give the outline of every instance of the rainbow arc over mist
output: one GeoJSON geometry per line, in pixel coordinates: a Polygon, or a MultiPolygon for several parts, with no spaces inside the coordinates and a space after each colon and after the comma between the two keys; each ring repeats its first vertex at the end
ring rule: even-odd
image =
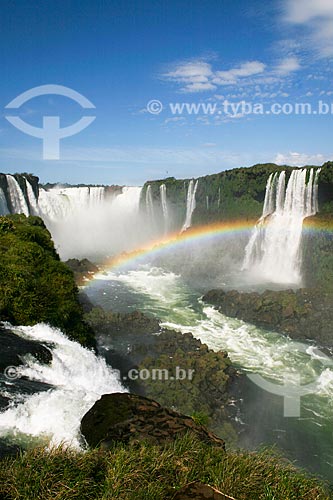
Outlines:
{"type": "MultiPolygon", "coordinates": [[[[186,231],[182,233],[177,232],[168,234],[155,240],[151,241],[137,249],[129,252],[124,252],[117,256],[106,261],[103,266],[104,270],[110,270],[138,262],[147,256],[157,254],[165,250],[175,249],[187,242],[202,242],[207,241],[207,243],[212,239],[248,234],[249,237],[257,221],[251,220],[238,220],[191,227],[186,231]]],[[[305,232],[323,231],[333,233],[333,222],[324,225],[314,216],[304,220],[303,227],[305,232]]]]}

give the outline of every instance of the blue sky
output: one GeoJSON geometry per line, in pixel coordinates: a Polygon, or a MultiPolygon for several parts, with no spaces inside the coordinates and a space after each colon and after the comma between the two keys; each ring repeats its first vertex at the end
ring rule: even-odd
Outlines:
{"type": "Polygon", "coordinates": [[[332,135],[333,113],[332,61],[333,57],[333,0],[169,0],[33,0],[3,0],[0,6],[1,68],[0,171],[9,173],[26,171],[35,173],[44,182],[98,183],[138,185],[149,179],[158,179],[166,176],[193,177],[236,167],[271,161],[296,165],[319,164],[333,157],[332,135]],[[18,130],[5,118],[14,114],[34,127],[42,127],[43,116],[60,116],[60,127],[69,126],[85,115],[96,116],[92,124],[78,134],[60,140],[60,157],[55,160],[43,159],[42,141],[18,130]],[[95,105],[95,109],[83,110],[80,105],[64,96],[46,95],[29,100],[18,109],[4,109],[17,96],[32,88],[50,84],[66,86],[82,94],[95,105]],[[172,112],[174,104],[201,105],[195,112],[172,112]],[[157,99],[162,105],[162,111],[154,114],[147,111],[147,103],[157,99]],[[312,108],[304,115],[295,106],[304,103],[312,108]]]}

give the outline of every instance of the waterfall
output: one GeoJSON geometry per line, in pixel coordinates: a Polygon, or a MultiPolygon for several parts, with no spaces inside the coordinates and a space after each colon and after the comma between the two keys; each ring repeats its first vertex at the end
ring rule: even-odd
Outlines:
{"type": "Polygon", "coordinates": [[[0,188],[0,215],[5,215],[9,213],[9,212],[5,195],[1,187],[0,188]]]}
{"type": "Polygon", "coordinates": [[[220,207],[221,199],[221,188],[219,187],[218,192],[218,196],[217,205],[218,209],[220,207]]]}
{"type": "Polygon", "coordinates": [[[303,220],[307,217],[315,214],[318,209],[318,180],[320,169],[310,169],[307,183],[307,169],[294,169],[285,188],[285,172],[271,174],[267,182],[263,213],[255,227],[246,248],[242,269],[254,272],[258,277],[271,282],[301,284],[301,247],[303,220]]]}
{"type": "Polygon", "coordinates": [[[152,221],[154,220],[154,209],[152,195],[151,191],[151,187],[152,186],[148,185],[146,191],[146,200],[145,198],[146,204],[146,211],[151,222],[152,221]]]}
{"type": "Polygon", "coordinates": [[[105,187],[72,187],[70,188],[54,188],[47,190],[40,188],[38,207],[41,216],[49,219],[55,221],[59,220],[80,212],[89,208],[94,209],[100,206],[104,203],[105,187]]]}
{"type": "Polygon", "coordinates": [[[37,200],[34,192],[32,187],[30,183],[26,178],[25,181],[27,190],[27,194],[29,202],[30,208],[30,213],[33,215],[39,215],[38,201],[37,200]]]}
{"type": "Polygon", "coordinates": [[[123,187],[121,193],[114,196],[106,195],[106,188],[87,187],[61,189],[55,188],[48,191],[40,189],[39,204],[40,214],[51,233],[61,257],[65,259],[74,257],[81,258],[85,257],[93,259],[103,256],[131,250],[143,242],[150,227],[139,213],[139,204],[141,192],[141,187],[123,187]]]}
{"type": "Polygon", "coordinates": [[[6,175],[7,182],[8,188],[8,192],[10,199],[13,213],[22,213],[28,216],[29,214],[29,208],[23,193],[15,177],[10,175],[6,175]]]}
{"type": "MultiPolygon", "coordinates": [[[[10,201],[8,208],[6,202],[5,193],[0,190],[0,214],[11,213],[23,213],[27,215],[37,215],[41,217],[51,234],[61,258],[65,260],[72,257],[98,259],[113,254],[131,250],[144,243],[152,234],[152,218],[147,222],[147,218],[140,214],[139,207],[141,187],[123,187],[119,193],[119,189],[113,190],[102,186],[60,187],[56,186],[49,189],[39,188],[38,200],[28,179],[22,176],[26,189],[22,190],[16,179],[11,175],[7,175],[7,194],[10,201]]],[[[148,191],[149,205],[153,216],[152,194],[148,191]]]]}
{"type": "Polygon", "coordinates": [[[163,214],[164,224],[164,232],[167,233],[169,229],[169,216],[167,202],[166,191],[166,187],[163,183],[160,187],[160,193],[162,210],[163,214]]]}
{"type": "Polygon", "coordinates": [[[209,210],[209,197],[207,194],[206,199],[206,209],[209,210]]]}
{"type": "Polygon", "coordinates": [[[192,179],[189,183],[187,194],[186,205],[186,214],[184,223],[182,228],[182,232],[187,230],[187,229],[191,227],[192,216],[193,212],[194,211],[196,206],[196,202],[195,198],[198,185],[198,180],[197,180],[194,185],[194,180],[192,179]]]}

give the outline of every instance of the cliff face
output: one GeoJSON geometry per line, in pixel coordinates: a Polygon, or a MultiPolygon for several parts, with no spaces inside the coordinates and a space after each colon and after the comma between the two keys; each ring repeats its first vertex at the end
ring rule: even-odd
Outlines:
{"type": "MultiPolygon", "coordinates": [[[[287,172],[287,181],[294,167],[280,166],[273,164],[259,164],[249,168],[239,168],[198,178],[198,184],[196,194],[196,207],[193,213],[192,225],[205,224],[218,221],[224,221],[240,219],[255,220],[259,218],[262,212],[267,180],[271,173],[285,171],[287,172]]],[[[158,208],[161,204],[160,186],[165,184],[167,200],[176,223],[180,226],[185,217],[187,192],[189,183],[189,179],[176,180],[174,177],[161,180],[145,182],[142,192],[140,207],[145,208],[147,187],[150,186],[153,201],[158,208]]],[[[320,212],[328,213],[333,212],[333,162],[328,162],[322,166],[318,187],[319,205],[320,212]]]]}

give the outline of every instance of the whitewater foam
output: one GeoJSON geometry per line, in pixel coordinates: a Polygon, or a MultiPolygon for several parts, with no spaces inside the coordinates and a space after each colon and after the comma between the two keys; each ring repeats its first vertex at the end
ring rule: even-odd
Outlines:
{"type": "Polygon", "coordinates": [[[285,172],[271,174],[267,182],[264,204],[262,215],[254,229],[246,248],[242,269],[249,271],[257,278],[271,282],[300,285],[302,278],[301,271],[302,259],[301,248],[303,221],[307,217],[315,214],[318,209],[318,179],[320,168],[314,173],[313,169],[292,170],[286,189],[285,185],[285,172]]]}
{"type": "Polygon", "coordinates": [[[6,327],[22,337],[38,341],[51,346],[52,354],[52,361],[50,365],[45,365],[40,363],[28,356],[25,361],[25,365],[18,369],[19,375],[54,386],[54,388],[47,391],[23,397],[23,402],[13,405],[0,415],[0,437],[10,436],[24,435],[28,438],[37,438],[51,445],[64,444],[78,449],[84,445],[80,433],[80,421],[84,415],[103,394],[117,392],[126,392],[119,379],[118,373],[106,364],[104,359],[95,355],[92,351],[69,339],[59,330],[44,324],[40,324],[30,327],[6,327]]]}

